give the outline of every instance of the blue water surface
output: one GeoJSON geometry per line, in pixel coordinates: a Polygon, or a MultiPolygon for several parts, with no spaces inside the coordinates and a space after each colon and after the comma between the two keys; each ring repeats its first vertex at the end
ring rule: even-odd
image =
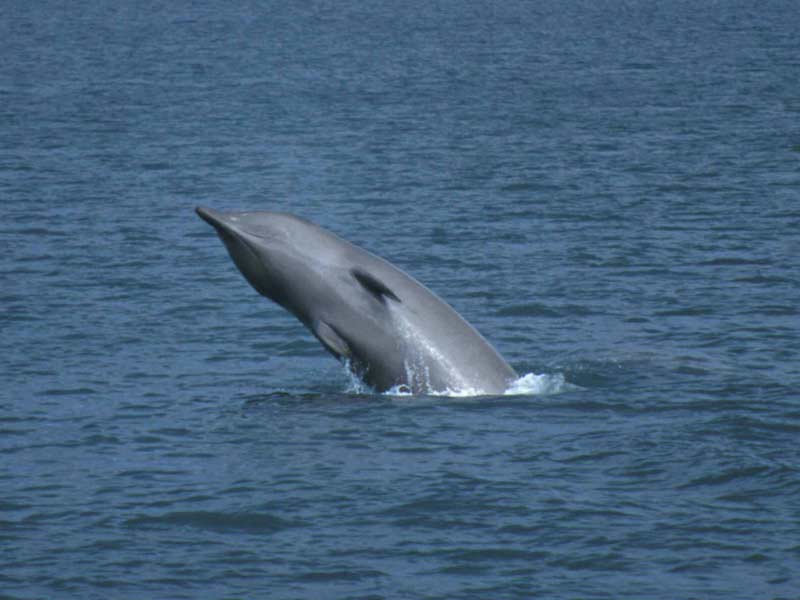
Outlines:
{"type": "Polygon", "coordinates": [[[1,598],[372,598],[482,599],[487,598],[800,598],[800,26],[800,10],[790,1],[670,2],[352,2],[45,2],[5,2],[0,27],[0,576],[1,598]],[[284,210],[304,216],[394,262],[436,291],[481,331],[528,381],[522,394],[487,399],[375,395],[357,386],[294,317],[250,289],[214,234],[192,211],[197,204],[222,209],[284,210]]]}

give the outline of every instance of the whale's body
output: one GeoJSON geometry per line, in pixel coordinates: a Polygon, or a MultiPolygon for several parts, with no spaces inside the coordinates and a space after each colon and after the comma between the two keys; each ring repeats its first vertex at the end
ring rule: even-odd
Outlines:
{"type": "Polygon", "coordinates": [[[502,394],[517,377],[516,373],[487,341],[453,309],[431,291],[391,263],[306,220],[285,213],[271,212],[220,213],[206,208],[197,208],[198,214],[215,228],[238,268],[256,290],[294,314],[335,357],[347,363],[352,371],[377,391],[408,390],[415,394],[438,393],[502,394]]]}

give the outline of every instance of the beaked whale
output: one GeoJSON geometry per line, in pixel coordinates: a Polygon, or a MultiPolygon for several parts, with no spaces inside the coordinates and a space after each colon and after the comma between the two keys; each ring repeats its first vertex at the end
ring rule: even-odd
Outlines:
{"type": "Polygon", "coordinates": [[[516,373],[489,343],[452,308],[426,287],[387,261],[306,220],[286,213],[261,211],[222,213],[198,206],[196,213],[215,228],[234,262],[249,283],[261,294],[277,303],[296,316],[334,356],[348,365],[352,372],[377,391],[397,390],[420,394],[434,393],[482,395],[503,393],[517,377],[516,373]]]}

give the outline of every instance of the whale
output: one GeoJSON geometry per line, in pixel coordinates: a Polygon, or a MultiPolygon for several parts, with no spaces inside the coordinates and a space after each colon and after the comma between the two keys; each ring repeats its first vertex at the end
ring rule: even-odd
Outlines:
{"type": "Polygon", "coordinates": [[[382,258],[301,217],[283,212],[264,211],[220,212],[204,207],[196,207],[196,213],[215,229],[239,271],[257,292],[290,312],[317,338],[321,345],[376,392],[457,395],[501,395],[519,376],[485,338],[448,304],[433,292],[401,269],[382,258]]]}

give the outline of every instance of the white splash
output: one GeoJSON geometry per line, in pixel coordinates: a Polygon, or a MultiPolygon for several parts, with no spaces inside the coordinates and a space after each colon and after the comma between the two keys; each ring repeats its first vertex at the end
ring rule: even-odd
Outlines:
{"type": "MultiPolygon", "coordinates": [[[[455,390],[447,389],[439,391],[428,388],[424,394],[425,396],[463,398],[486,396],[486,392],[472,388],[467,388],[455,390]]],[[[383,394],[389,396],[412,397],[414,396],[409,387],[404,385],[393,386],[383,394]]]]}
{"type": "Polygon", "coordinates": [[[581,389],[580,387],[566,381],[564,375],[560,373],[548,374],[540,374],[528,373],[513,382],[505,392],[505,396],[526,395],[549,395],[581,389]]]}
{"type": "MultiPolygon", "coordinates": [[[[553,395],[571,391],[582,390],[580,386],[567,382],[563,374],[559,373],[549,374],[539,374],[529,373],[512,382],[502,396],[538,396],[553,395]]],[[[486,392],[473,388],[466,388],[457,390],[447,389],[442,391],[428,390],[424,395],[438,397],[465,398],[487,396],[486,392]]],[[[399,397],[413,397],[414,395],[408,385],[402,384],[393,387],[382,393],[386,396],[399,397]]],[[[366,384],[360,383],[360,387],[352,387],[347,391],[364,392],[366,384]]]]}
{"type": "Polygon", "coordinates": [[[349,359],[345,359],[341,364],[344,366],[344,370],[348,380],[348,385],[346,389],[346,393],[359,394],[369,394],[374,392],[354,371],[349,359]]]}

